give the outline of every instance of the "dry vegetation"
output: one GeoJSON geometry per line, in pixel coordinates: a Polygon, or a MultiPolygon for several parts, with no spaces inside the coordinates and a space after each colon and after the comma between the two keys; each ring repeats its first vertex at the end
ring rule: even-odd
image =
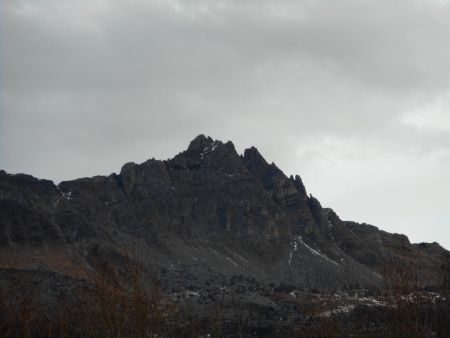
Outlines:
{"type": "MultiPolygon", "coordinates": [[[[142,256],[127,253],[125,263],[119,267],[103,266],[91,277],[92,283],[74,290],[74,301],[70,300],[59,302],[56,309],[43,309],[36,291],[32,291],[13,297],[0,290],[0,337],[198,337],[202,336],[221,337],[247,337],[251,335],[263,335],[249,327],[248,318],[243,318],[239,300],[233,299],[230,306],[225,309],[223,294],[218,296],[208,319],[203,321],[192,315],[187,307],[182,308],[163,293],[158,281],[151,278],[147,273],[142,256]],[[226,311],[231,311],[236,319],[233,327],[225,324],[226,311]]],[[[383,290],[379,290],[369,297],[361,297],[361,290],[348,290],[340,293],[322,292],[304,292],[294,300],[297,311],[302,314],[302,320],[289,327],[283,327],[271,332],[271,336],[311,337],[450,337],[450,316],[448,267],[442,267],[442,287],[432,291],[418,288],[414,278],[414,271],[398,266],[391,266],[384,271],[386,284],[383,290]],[[367,299],[372,300],[374,304],[368,306],[367,299]]],[[[291,295],[281,292],[272,296],[274,300],[292,299],[291,295]]]]}

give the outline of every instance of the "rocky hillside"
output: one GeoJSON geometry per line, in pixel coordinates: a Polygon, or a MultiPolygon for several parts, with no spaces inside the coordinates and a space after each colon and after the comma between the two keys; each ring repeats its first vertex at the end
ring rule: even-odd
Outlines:
{"type": "Polygon", "coordinates": [[[16,270],[58,272],[74,278],[85,278],[105,263],[120,265],[128,251],[138,251],[148,271],[159,279],[166,289],[175,290],[204,288],[212,282],[228,281],[233,276],[244,276],[265,285],[287,285],[297,288],[339,288],[350,285],[364,287],[383,285],[383,276],[406,266],[418,284],[423,286],[440,284],[442,276],[441,267],[450,264],[450,254],[437,244],[411,244],[406,236],[384,232],[371,225],[342,221],[332,209],[322,207],[317,199],[307,193],[300,176],[288,177],[273,163],[269,164],[254,147],[245,150],[244,155],[238,155],[232,142],[225,143],[200,135],[191,142],[188,148],[171,159],[163,161],[151,159],[141,164],[129,163],[124,165],[118,174],[73,180],[56,184],[24,174],[12,175],[0,170],[0,266],[16,270]]]}

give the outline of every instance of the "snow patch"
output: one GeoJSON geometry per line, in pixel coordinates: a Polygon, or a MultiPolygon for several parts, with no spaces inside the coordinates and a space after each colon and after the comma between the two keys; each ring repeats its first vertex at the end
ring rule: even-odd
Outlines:
{"type": "Polygon", "coordinates": [[[68,192],[67,193],[62,191],[58,185],[57,188],[57,189],[64,199],[71,200],[72,198],[72,192],[71,190],[68,192]]]}
{"type": "Polygon", "coordinates": [[[372,274],[379,278],[379,279],[383,279],[383,277],[379,274],[373,271],[372,270],[372,274]]]}
{"type": "Polygon", "coordinates": [[[320,314],[319,313],[319,317],[330,317],[334,314],[343,313],[348,313],[352,311],[355,307],[355,305],[351,304],[347,304],[349,305],[343,305],[336,308],[332,310],[325,311],[320,314]]]}
{"type": "Polygon", "coordinates": [[[250,262],[248,260],[239,254],[238,253],[234,253],[235,257],[236,256],[243,261],[248,262],[250,262]]]}
{"type": "Polygon", "coordinates": [[[240,265],[231,259],[232,258],[226,257],[226,259],[234,265],[237,266],[238,266],[240,265]]]}
{"type": "Polygon", "coordinates": [[[72,191],[70,191],[66,193],[64,192],[62,192],[63,198],[67,199],[68,200],[72,200],[72,191]]]}
{"type": "Polygon", "coordinates": [[[359,297],[358,300],[359,302],[364,304],[364,305],[373,307],[374,306],[388,306],[388,304],[384,302],[371,297],[359,297]]]}
{"type": "Polygon", "coordinates": [[[294,239],[293,243],[292,241],[293,246],[293,250],[291,251],[289,255],[288,262],[289,266],[291,266],[292,258],[293,258],[293,254],[298,250],[298,246],[297,239],[302,237],[300,236],[297,237],[299,238],[294,239]]]}
{"type": "Polygon", "coordinates": [[[199,297],[200,295],[200,293],[195,291],[188,291],[190,290],[186,291],[185,295],[188,297],[194,296],[195,297],[199,297]]]}
{"type": "Polygon", "coordinates": [[[303,241],[301,236],[298,236],[297,240],[306,247],[309,251],[315,255],[320,257],[331,263],[336,266],[339,266],[339,264],[325,255],[314,249],[305,243],[303,241]]]}
{"type": "Polygon", "coordinates": [[[55,210],[57,208],[60,201],[61,200],[57,197],[55,201],[54,201],[52,206],[55,210]]]}
{"type": "Polygon", "coordinates": [[[219,144],[219,142],[218,141],[214,141],[214,143],[206,145],[200,153],[200,156],[202,160],[203,160],[206,155],[216,150],[219,144]]]}

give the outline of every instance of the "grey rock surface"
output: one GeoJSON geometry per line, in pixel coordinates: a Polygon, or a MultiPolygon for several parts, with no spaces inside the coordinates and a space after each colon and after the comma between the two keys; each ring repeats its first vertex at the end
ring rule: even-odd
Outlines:
{"type": "MultiPolygon", "coordinates": [[[[440,280],[440,267],[450,261],[450,254],[437,244],[411,244],[406,236],[384,232],[371,225],[342,221],[332,209],[322,207],[316,197],[308,196],[300,176],[288,177],[274,164],[269,164],[254,147],[245,150],[243,156],[237,153],[232,142],[222,142],[200,134],[189,144],[188,148],[171,159],[163,161],[152,159],[140,164],[128,163],[121,168],[120,173],[68,181],[59,184],[22,174],[12,175],[0,170],[0,262],[2,266],[31,271],[38,268],[81,278],[96,270],[104,262],[120,266],[122,259],[128,250],[138,251],[149,271],[161,280],[167,290],[203,289],[212,284],[227,284],[232,276],[243,276],[253,279],[262,285],[290,285],[295,288],[341,288],[350,284],[362,287],[382,286],[384,270],[398,266],[412,266],[417,272],[417,280],[422,286],[438,284],[440,280]]],[[[269,306],[261,300],[262,306],[269,306]]]]}

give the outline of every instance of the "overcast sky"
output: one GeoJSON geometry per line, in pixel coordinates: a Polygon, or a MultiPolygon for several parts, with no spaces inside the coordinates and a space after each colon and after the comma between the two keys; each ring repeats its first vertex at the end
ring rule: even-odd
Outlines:
{"type": "Polygon", "coordinates": [[[308,190],[326,206],[332,207],[343,219],[371,223],[387,231],[405,233],[414,242],[437,241],[450,249],[450,4],[443,0],[374,0],[212,1],[166,0],[162,1],[52,0],[2,0],[0,6],[0,168],[13,173],[22,172],[58,181],[119,171],[126,161],[142,162],[151,157],[166,159],[185,149],[192,138],[201,132],[224,141],[232,140],[240,152],[253,144],[269,161],[273,161],[287,174],[300,174],[308,190]]]}

